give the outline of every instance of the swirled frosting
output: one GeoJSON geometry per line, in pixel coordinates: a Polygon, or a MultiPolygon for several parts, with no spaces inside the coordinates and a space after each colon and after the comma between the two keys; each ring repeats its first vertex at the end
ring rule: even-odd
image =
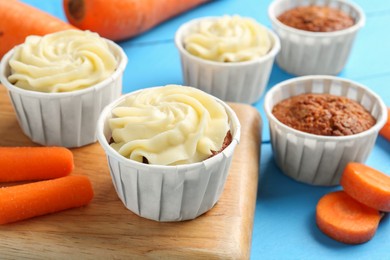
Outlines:
{"type": "Polygon", "coordinates": [[[149,164],[164,165],[173,165],[193,163],[204,160],[211,156],[213,151],[220,151],[229,129],[228,117],[225,108],[211,96],[195,88],[174,85],[143,90],[127,97],[121,104],[112,110],[113,117],[108,121],[112,132],[112,138],[114,142],[110,145],[122,155],[130,159],[140,162],[145,162],[145,158],[149,164]]]}
{"type": "Polygon", "coordinates": [[[41,36],[28,36],[23,44],[15,48],[15,51],[9,62],[11,69],[11,75],[8,77],[9,81],[18,87],[29,90],[44,92],[66,92],[78,90],[86,88],[99,82],[110,76],[116,68],[118,62],[113,54],[110,50],[106,40],[102,38],[97,34],[89,31],[73,30],[68,30],[41,36]]]}
{"type": "Polygon", "coordinates": [[[208,60],[223,62],[238,62],[251,60],[265,55],[271,49],[272,44],[267,30],[254,20],[250,18],[245,18],[238,16],[225,16],[214,19],[208,19],[200,20],[195,26],[184,40],[184,46],[187,51],[193,55],[208,60]]]}

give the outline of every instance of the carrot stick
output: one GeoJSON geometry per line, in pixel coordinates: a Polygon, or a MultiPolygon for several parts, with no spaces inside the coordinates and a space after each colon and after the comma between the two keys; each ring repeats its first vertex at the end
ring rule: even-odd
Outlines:
{"type": "Polygon", "coordinates": [[[340,182],[345,192],[358,201],[368,206],[378,210],[386,212],[390,212],[390,176],[370,167],[360,163],[351,162],[347,164],[342,175],[340,182]]]}
{"type": "Polygon", "coordinates": [[[0,58],[8,51],[16,45],[23,43],[27,35],[43,35],[66,29],[74,29],[74,27],[63,21],[55,17],[36,8],[16,0],[0,0],[0,58]]]}
{"type": "Polygon", "coordinates": [[[0,147],[0,182],[26,181],[31,180],[41,180],[62,177],[68,175],[74,169],[73,154],[69,149],[62,147],[0,147]]]}
{"type": "Polygon", "coordinates": [[[385,138],[390,141],[390,108],[388,108],[388,116],[387,121],[384,126],[380,131],[379,134],[381,135],[385,138]]]}
{"type": "Polygon", "coordinates": [[[109,1],[105,0],[63,0],[63,7],[68,21],[73,25],[83,30],[90,30],[99,33],[99,35],[112,40],[123,40],[138,35],[175,16],[210,0],[113,0],[109,1]]]}
{"type": "Polygon", "coordinates": [[[374,236],[381,218],[381,214],[378,211],[358,202],[352,198],[343,191],[335,191],[327,194],[320,199],[316,208],[316,222],[319,229],[328,236],[340,242],[351,244],[359,244],[369,241],[374,236]]]}
{"type": "Polygon", "coordinates": [[[71,175],[56,179],[43,181],[20,185],[2,188],[0,190],[0,224],[10,223],[30,218],[86,205],[93,199],[93,191],[91,183],[86,176],[71,175]]]}

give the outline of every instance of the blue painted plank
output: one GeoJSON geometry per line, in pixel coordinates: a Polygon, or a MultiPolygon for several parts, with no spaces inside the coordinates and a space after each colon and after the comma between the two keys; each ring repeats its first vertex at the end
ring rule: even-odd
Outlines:
{"type": "MultiPolygon", "coordinates": [[[[314,219],[315,206],[319,198],[326,193],[341,187],[328,188],[311,186],[299,183],[283,175],[274,163],[269,139],[268,124],[263,109],[263,98],[253,105],[260,111],[264,122],[259,185],[254,224],[251,259],[382,259],[390,257],[388,246],[390,242],[390,221],[388,216],[383,219],[377,233],[371,241],[362,245],[352,246],[345,245],[332,240],[324,235],[317,229],[314,219]]],[[[120,43],[128,55],[129,61],[124,77],[124,93],[143,88],[174,83],[181,84],[182,80],[179,57],[173,42],[174,33],[182,23],[194,18],[206,16],[217,16],[227,14],[238,14],[244,16],[250,16],[269,27],[270,23],[266,11],[271,0],[215,0],[161,24],[143,35],[120,43]]],[[[390,36],[388,27],[390,23],[390,2],[381,0],[355,0],[363,8],[367,16],[366,25],[359,33],[346,66],[339,76],[357,81],[368,86],[382,97],[386,104],[390,107],[390,69],[388,65],[390,58],[390,36]]],[[[379,136],[373,151],[366,163],[390,175],[390,143],[379,136]]],[[[65,19],[61,6],[62,0],[43,1],[39,0],[23,0],[64,20],[65,19]]],[[[283,80],[293,77],[274,65],[267,90],[283,80]]]]}

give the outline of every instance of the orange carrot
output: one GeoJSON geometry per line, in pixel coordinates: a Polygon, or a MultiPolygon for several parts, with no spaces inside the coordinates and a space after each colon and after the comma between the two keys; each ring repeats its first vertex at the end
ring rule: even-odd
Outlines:
{"type": "Polygon", "coordinates": [[[390,141],[390,108],[388,108],[388,116],[387,121],[383,128],[380,130],[379,134],[383,136],[385,138],[390,141]]]}
{"type": "Polygon", "coordinates": [[[62,177],[68,175],[74,169],[73,154],[69,149],[62,147],[0,147],[0,182],[26,181],[31,180],[41,180],[62,177]]]}
{"type": "Polygon", "coordinates": [[[378,210],[386,212],[390,212],[390,176],[370,167],[360,163],[351,162],[347,164],[342,175],[340,182],[345,192],[358,201],[368,206],[378,210]]]}
{"type": "Polygon", "coordinates": [[[43,35],[66,29],[74,29],[74,27],[67,23],[55,17],[36,8],[16,0],[0,0],[0,58],[8,51],[16,45],[23,43],[27,35],[43,35]]]}
{"type": "Polygon", "coordinates": [[[319,201],[316,208],[316,222],[319,229],[328,236],[340,242],[351,244],[358,244],[366,242],[374,236],[381,218],[381,214],[378,211],[358,202],[348,195],[343,191],[336,191],[324,195],[319,201]]]}
{"type": "Polygon", "coordinates": [[[86,176],[71,175],[61,178],[14,186],[2,188],[0,190],[0,224],[10,223],[30,218],[86,205],[92,200],[94,194],[91,183],[86,176]]]}
{"type": "Polygon", "coordinates": [[[73,25],[84,30],[90,30],[99,33],[99,35],[112,40],[123,40],[138,35],[175,16],[210,0],[113,0],[109,1],[105,0],[63,0],[63,7],[68,21],[73,25]]]}

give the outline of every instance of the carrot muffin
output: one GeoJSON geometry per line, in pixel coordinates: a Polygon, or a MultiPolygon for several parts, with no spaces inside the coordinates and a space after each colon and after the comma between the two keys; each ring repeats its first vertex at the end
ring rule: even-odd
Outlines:
{"type": "Polygon", "coordinates": [[[214,17],[203,17],[192,20],[180,26],[175,35],[175,43],[180,55],[184,85],[195,87],[224,101],[252,104],[260,98],[264,91],[268,81],[276,55],[280,50],[280,41],[274,32],[251,18],[236,15],[230,16],[226,15],[214,17]]]}
{"type": "Polygon", "coordinates": [[[356,134],[364,131],[372,127],[376,122],[372,115],[367,111],[358,103],[345,97],[331,95],[329,94],[302,94],[284,100],[274,106],[272,113],[281,122],[297,130],[317,135],[332,136],[343,136],[356,134]]]}
{"type": "Polygon", "coordinates": [[[89,31],[73,30],[66,30],[42,36],[31,35],[26,38],[24,43],[15,47],[4,56],[0,65],[0,78],[3,84],[8,90],[19,124],[23,131],[33,142],[47,146],[79,147],[96,141],[96,126],[99,115],[105,106],[122,94],[122,78],[127,62],[127,56],[121,47],[117,44],[101,37],[97,34],[89,31]]]}
{"type": "Polygon", "coordinates": [[[97,130],[98,139],[106,154],[112,181],[118,196],[127,208],[139,216],[158,221],[182,221],[196,218],[212,208],[218,200],[223,190],[229,171],[235,149],[240,139],[240,123],[234,111],[224,102],[196,88],[174,85],[168,85],[138,90],[124,95],[106,107],[100,115],[97,130]],[[115,142],[109,142],[112,136],[115,142]]]}
{"type": "Polygon", "coordinates": [[[288,26],[298,29],[307,31],[318,32],[331,32],[345,29],[354,25],[354,19],[342,11],[337,9],[326,6],[319,6],[311,5],[309,6],[301,6],[288,10],[277,17],[281,22],[288,26]]]}

